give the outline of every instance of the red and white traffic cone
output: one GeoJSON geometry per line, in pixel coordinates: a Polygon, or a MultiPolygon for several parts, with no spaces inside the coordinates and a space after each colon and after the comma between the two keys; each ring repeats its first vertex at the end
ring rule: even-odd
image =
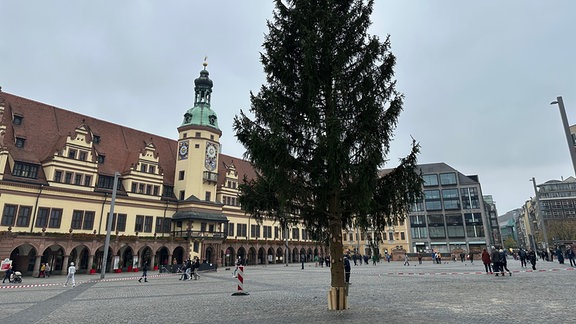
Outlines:
{"type": "Polygon", "coordinates": [[[243,287],[244,275],[244,266],[240,265],[238,268],[237,278],[238,280],[237,288],[237,292],[233,293],[232,296],[236,296],[249,295],[249,293],[245,292],[243,287]]]}

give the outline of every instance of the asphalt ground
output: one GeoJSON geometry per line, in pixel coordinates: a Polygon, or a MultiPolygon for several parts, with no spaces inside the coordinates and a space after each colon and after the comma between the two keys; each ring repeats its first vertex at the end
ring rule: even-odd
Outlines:
{"type": "Polygon", "coordinates": [[[498,277],[487,275],[481,262],[450,262],[438,265],[426,260],[422,265],[412,262],[410,266],[403,266],[403,262],[397,262],[352,266],[351,281],[349,292],[349,309],[340,311],[327,310],[327,294],[330,287],[330,269],[307,264],[303,271],[300,264],[257,266],[246,266],[242,293],[247,295],[233,296],[238,290],[238,279],[232,277],[232,271],[222,268],[215,272],[201,273],[199,280],[180,281],[178,274],[162,274],[150,271],[147,283],[137,281],[141,273],[106,274],[104,280],[98,275],[76,275],[76,287],[64,286],[65,276],[54,276],[47,278],[24,277],[21,285],[4,284],[0,286],[0,323],[232,323],[467,323],[576,323],[575,282],[576,270],[567,264],[539,261],[536,271],[519,267],[521,262],[509,259],[508,268],[513,272],[512,276],[498,277]]]}

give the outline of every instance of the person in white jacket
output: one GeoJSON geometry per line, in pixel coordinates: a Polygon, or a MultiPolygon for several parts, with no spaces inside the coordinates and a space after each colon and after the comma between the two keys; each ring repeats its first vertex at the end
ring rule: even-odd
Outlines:
{"type": "Polygon", "coordinates": [[[71,279],[72,284],[72,287],[75,287],[75,273],[76,269],[74,265],[74,262],[71,262],[69,267],[68,268],[68,272],[67,279],[64,285],[65,286],[67,286],[68,283],[71,279]]]}

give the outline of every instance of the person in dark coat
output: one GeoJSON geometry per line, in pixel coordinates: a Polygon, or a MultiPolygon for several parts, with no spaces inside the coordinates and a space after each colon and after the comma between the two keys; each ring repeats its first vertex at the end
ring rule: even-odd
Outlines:
{"type": "Polygon", "coordinates": [[[528,260],[530,261],[533,270],[536,270],[536,259],[537,259],[535,251],[531,250],[528,253],[528,260]]]}
{"type": "Polygon", "coordinates": [[[507,268],[507,259],[506,252],[500,248],[499,253],[500,268],[502,276],[504,276],[505,275],[504,270],[506,270],[510,276],[512,275],[511,271],[507,268]]]}
{"type": "Polygon", "coordinates": [[[489,274],[493,274],[493,270],[492,270],[490,254],[488,253],[487,249],[483,249],[482,256],[481,254],[482,261],[485,267],[486,273],[489,274]]]}
{"type": "Polygon", "coordinates": [[[498,249],[494,247],[490,255],[491,260],[493,265],[493,271],[496,275],[497,277],[500,270],[500,260],[499,253],[498,249]]]}
{"type": "Polygon", "coordinates": [[[7,278],[10,284],[11,276],[13,272],[12,266],[10,266],[5,272],[5,276],[3,280],[3,282],[4,284],[7,278]]]}
{"type": "Polygon", "coordinates": [[[142,268],[142,274],[140,278],[138,280],[141,284],[143,278],[145,283],[146,281],[147,283],[147,277],[148,265],[148,261],[145,261],[145,262],[142,268]]]}
{"type": "Polygon", "coordinates": [[[347,255],[346,257],[345,255],[344,260],[345,280],[345,281],[348,285],[349,284],[350,278],[351,267],[350,262],[347,255]]]}

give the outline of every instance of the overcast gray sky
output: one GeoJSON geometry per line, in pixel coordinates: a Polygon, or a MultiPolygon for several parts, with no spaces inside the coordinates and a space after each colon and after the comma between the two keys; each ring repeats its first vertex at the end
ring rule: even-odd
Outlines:
{"type": "MultiPolygon", "coordinates": [[[[479,176],[484,194],[493,195],[500,215],[521,205],[534,194],[530,178],[535,176],[538,183],[574,175],[558,108],[549,104],[559,95],[563,95],[570,124],[576,124],[576,18],[576,1],[570,0],[405,1],[377,0],[371,33],[382,37],[391,34],[392,51],[397,57],[396,76],[399,89],[406,97],[387,167],[395,166],[399,158],[408,153],[412,135],[422,145],[419,163],[444,162],[465,174],[479,176]]],[[[22,1],[0,0],[2,35],[0,39],[0,85],[3,91],[112,122],[175,139],[184,114],[193,104],[193,82],[201,70],[204,56],[208,56],[208,69],[213,83],[212,107],[218,114],[224,154],[241,157],[245,149],[236,141],[232,128],[233,117],[250,106],[249,91],[257,92],[264,80],[259,54],[266,30],[266,20],[272,18],[273,2],[260,0],[162,1],[22,1]]]]}

